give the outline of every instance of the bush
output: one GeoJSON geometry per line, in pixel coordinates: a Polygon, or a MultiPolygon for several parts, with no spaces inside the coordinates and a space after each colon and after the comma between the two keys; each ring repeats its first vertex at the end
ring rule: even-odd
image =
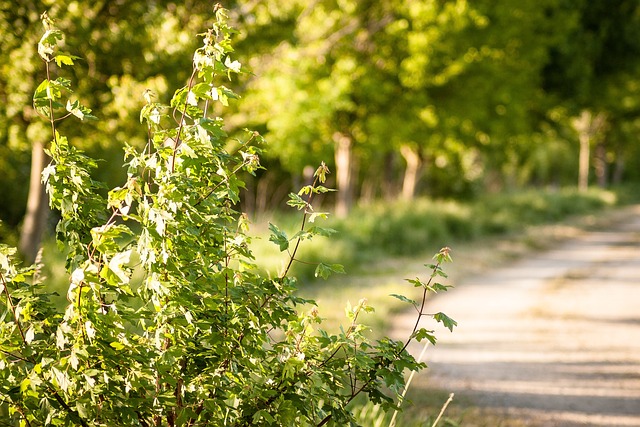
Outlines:
{"type": "MultiPolygon", "coordinates": [[[[57,130],[57,122],[68,116],[92,120],[91,111],[68,97],[72,83],[64,78],[51,79],[52,65],[72,66],[76,58],[57,49],[62,35],[44,15],[45,33],[37,48],[47,67],[47,79],[35,90],[34,107],[50,123],[53,137],[49,150],[52,162],[43,173],[52,207],[61,213],[55,236],[66,254],[66,306],[59,310],[53,301],[41,265],[17,266],[14,248],[0,245],[0,396],[7,425],[152,426],[286,426],[358,425],[347,406],[358,395],[393,409],[405,384],[403,372],[425,367],[405,350],[412,340],[436,341],[431,332],[417,325],[404,343],[385,338],[372,343],[363,334],[366,327],[357,321],[360,314],[371,310],[364,299],[347,310],[348,326],[335,335],[324,331],[314,303],[296,296],[296,279],[290,275],[301,241],[332,233],[315,222],[325,215],[315,212],[311,204],[314,195],[328,191],[323,185],[328,171],[324,164],[316,170],[315,183],[290,196],[289,204],[300,211],[303,223],[293,237],[271,224],[270,240],[289,255],[285,269],[276,277],[264,277],[255,266],[248,239],[246,216],[235,210],[243,183],[238,174],[259,169],[259,135],[249,130],[241,141],[227,138],[221,118],[211,116],[211,105],[218,100],[223,105],[236,96],[221,80],[243,70],[231,56],[230,30],[223,8],[215,10],[215,25],[204,36],[203,46],[194,53],[192,74],[187,86],[176,91],[169,106],[155,103],[149,95],[140,120],[148,126],[149,144],[141,151],[126,146],[127,181],[103,197],[101,184],[92,180],[90,172],[98,164],[71,145],[57,130]]],[[[410,281],[423,290],[422,303],[395,296],[416,306],[418,320],[427,315],[423,310],[427,292],[447,290],[434,280],[443,275],[441,264],[449,259],[447,248],[438,253],[428,282],[410,281]]],[[[320,278],[343,270],[338,264],[318,263],[313,270],[320,278]]],[[[441,312],[430,316],[452,330],[456,323],[441,312]]]]}

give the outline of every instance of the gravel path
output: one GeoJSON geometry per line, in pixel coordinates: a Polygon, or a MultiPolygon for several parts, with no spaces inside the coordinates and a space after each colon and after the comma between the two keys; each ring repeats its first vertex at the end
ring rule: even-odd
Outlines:
{"type": "MultiPolygon", "coordinates": [[[[531,255],[503,267],[464,279],[452,290],[433,299],[431,303],[434,311],[442,311],[458,321],[459,327],[451,334],[445,329],[438,328],[439,345],[428,350],[426,359],[430,369],[416,378],[413,387],[435,387],[469,397],[475,404],[521,420],[525,425],[573,427],[577,426],[640,427],[640,207],[631,207],[606,231],[590,231],[573,238],[549,250],[531,255]]],[[[396,333],[404,336],[415,318],[410,314],[399,318],[396,333]]],[[[454,257],[453,268],[466,260],[454,257]]],[[[419,344],[411,349],[417,357],[421,348],[419,344]]]]}

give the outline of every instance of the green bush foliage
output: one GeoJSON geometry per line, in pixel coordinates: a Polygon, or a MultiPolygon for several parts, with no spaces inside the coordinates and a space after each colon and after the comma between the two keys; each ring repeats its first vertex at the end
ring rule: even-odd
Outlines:
{"type": "MultiPolygon", "coordinates": [[[[244,139],[230,139],[225,132],[222,119],[212,114],[214,104],[225,106],[235,95],[224,82],[244,70],[234,56],[225,10],[217,7],[214,26],[203,35],[203,44],[193,55],[193,70],[186,86],[176,91],[169,105],[161,105],[149,93],[139,119],[148,127],[148,144],[142,151],[126,146],[127,181],[105,193],[102,184],[93,180],[90,173],[98,164],[72,145],[58,131],[58,122],[72,115],[81,120],[94,119],[91,111],[72,98],[71,81],[52,75],[56,67],[73,66],[76,56],[58,50],[63,35],[44,14],[45,33],[37,47],[48,76],[34,93],[34,108],[51,125],[50,164],[43,173],[52,207],[61,213],[55,236],[66,255],[66,305],[57,310],[39,264],[21,268],[16,262],[16,249],[0,245],[0,401],[7,425],[32,426],[287,426],[358,425],[348,406],[358,395],[392,410],[405,385],[404,372],[425,367],[405,350],[412,340],[436,342],[432,332],[418,325],[425,315],[453,330],[455,322],[442,313],[428,314],[423,310],[426,293],[447,290],[437,280],[445,275],[440,265],[451,258],[446,248],[437,253],[428,282],[409,281],[424,292],[422,301],[412,301],[400,295],[394,296],[416,307],[416,327],[403,343],[386,338],[373,342],[367,339],[358,315],[371,310],[365,299],[346,309],[348,326],[334,334],[324,331],[314,303],[296,296],[296,281],[289,268],[298,261],[298,245],[315,236],[333,233],[316,222],[326,215],[312,210],[313,196],[330,191],[323,186],[328,170],[324,164],[317,169],[314,183],[291,195],[288,203],[302,215],[300,230],[290,236],[272,223],[270,239],[283,252],[288,252],[286,267],[279,275],[266,277],[256,268],[249,246],[247,217],[236,210],[243,184],[239,173],[253,173],[259,168],[260,136],[248,130],[244,139]]],[[[319,262],[314,271],[320,278],[342,270],[341,265],[319,262]]]]}

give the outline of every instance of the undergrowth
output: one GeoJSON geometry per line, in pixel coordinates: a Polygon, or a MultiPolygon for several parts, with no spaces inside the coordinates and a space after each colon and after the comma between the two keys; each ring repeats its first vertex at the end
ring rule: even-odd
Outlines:
{"type": "MultiPolygon", "coordinates": [[[[304,257],[311,262],[322,259],[326,262],[340,261],[350,273],[358,273],[369,266],[391,256],[396,257],[412,256],[431,252],[444,245],[454,246],[458,243],[523,231],[529,226],[557,222],[574,215],[591,213],[616,204],[621,199],[627,200],[626,191],[622,193],[594,188],[586,192],[580,192],[574,189],[546,190],[528,190],[515,193],[485,195],[471,201],[439,200],[420,198],[413,201],[388,203],[382,201],[355,208],[347,218],[342,219],[331,217],[326,224],[338,232],[329,239],[319,239],[307,245],[303,250],[304,257]]],[[[278,262],[279,258],[265,237],[268,231],[258,229],[258,235],[253,244],[262,267],[274,274],[283,267],[278,262]]],[[[294,270],[299,279],[308,282],[313,280],[314,265],[298,264],[294,270]]],[[[279,223],[294,228],[294,218],[287,214],[272,213],[279,223]]]]}

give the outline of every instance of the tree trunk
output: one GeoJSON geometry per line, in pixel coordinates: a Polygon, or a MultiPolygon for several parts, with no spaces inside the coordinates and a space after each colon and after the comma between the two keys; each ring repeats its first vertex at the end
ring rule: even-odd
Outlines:
{"type": "Polygon", "coordinates": [[[336,172],[337,196],[335,210],[336,216],[340,217],[344,217],[348,214],[353,202],[353,191],[352,176],[353,166],[352,139],[347,135],[336,132],[333,136],[335,144],[335,156],[336,172]]]}
{"type": "Polygon", "coordinates": [[[580,146],[579,157],[579,168],[578,187],[579,191],[585,191],[588,187],[590,150],[591,142],[597,138],[601,139],[606,131],[607,119],[606,115],[602,112],[595,115],[591,112],[585,109],[573,122],[574,127],[578,133],[580,146]]]}
{"type": "Polygon", "coordinates": [[[44,151],[44,144],[39,141],[33,143],[31,165],[29,188],[27,207],[19,242],[19,248],[27,263],[33,263],[40,247],[42,238],[44,233],[49,212],[48,199],[43,183],[41,181],[41,175],[49,160],[44,151]]]}
{"type": "Polygon", "coordinates": [[[390,151],[384,156],[384,172],[382,186],[382,192],[384,199],[388,201],[394,199],[397,194],[397,181],[394,175],[394,167],[395,159],[394,152],[390,151]]]}
{"type": "Polygon", "coordinates": [[[614,166],[613,174],[612,179],[612,183],[615,185],[621,184],[624,172],[625,164],[624,158],[620,150],[617,154],[616,160],[614,166]]]}
{"type": "Polygon", "coordinates": [[[608,184],[608,176],[609,170],[607,161],[606,156],[606,148],[603,140],[595,148],[595,152],[594,165],[595,173],[598,185],[601,188],[606,188],[608,184]]]}
{"type": "Polygon", "coordinates": [[[579,156],[579,170],[578,187],[579,191],[586,191],[588,187],[589,164],[590,150],[590,137],[586,132],[582,132],[579,136],[580,147],[579,156]]]}
{"type": "Polygon", "coordinates": [[[400,147],[400,152],[407,164],[405,171],[402,188],[401,197],[404,200],[411,200],[414,198],[421,171],[423,166],[423,159],[418,150],[415,150],[406,144],[400,147]]]}

